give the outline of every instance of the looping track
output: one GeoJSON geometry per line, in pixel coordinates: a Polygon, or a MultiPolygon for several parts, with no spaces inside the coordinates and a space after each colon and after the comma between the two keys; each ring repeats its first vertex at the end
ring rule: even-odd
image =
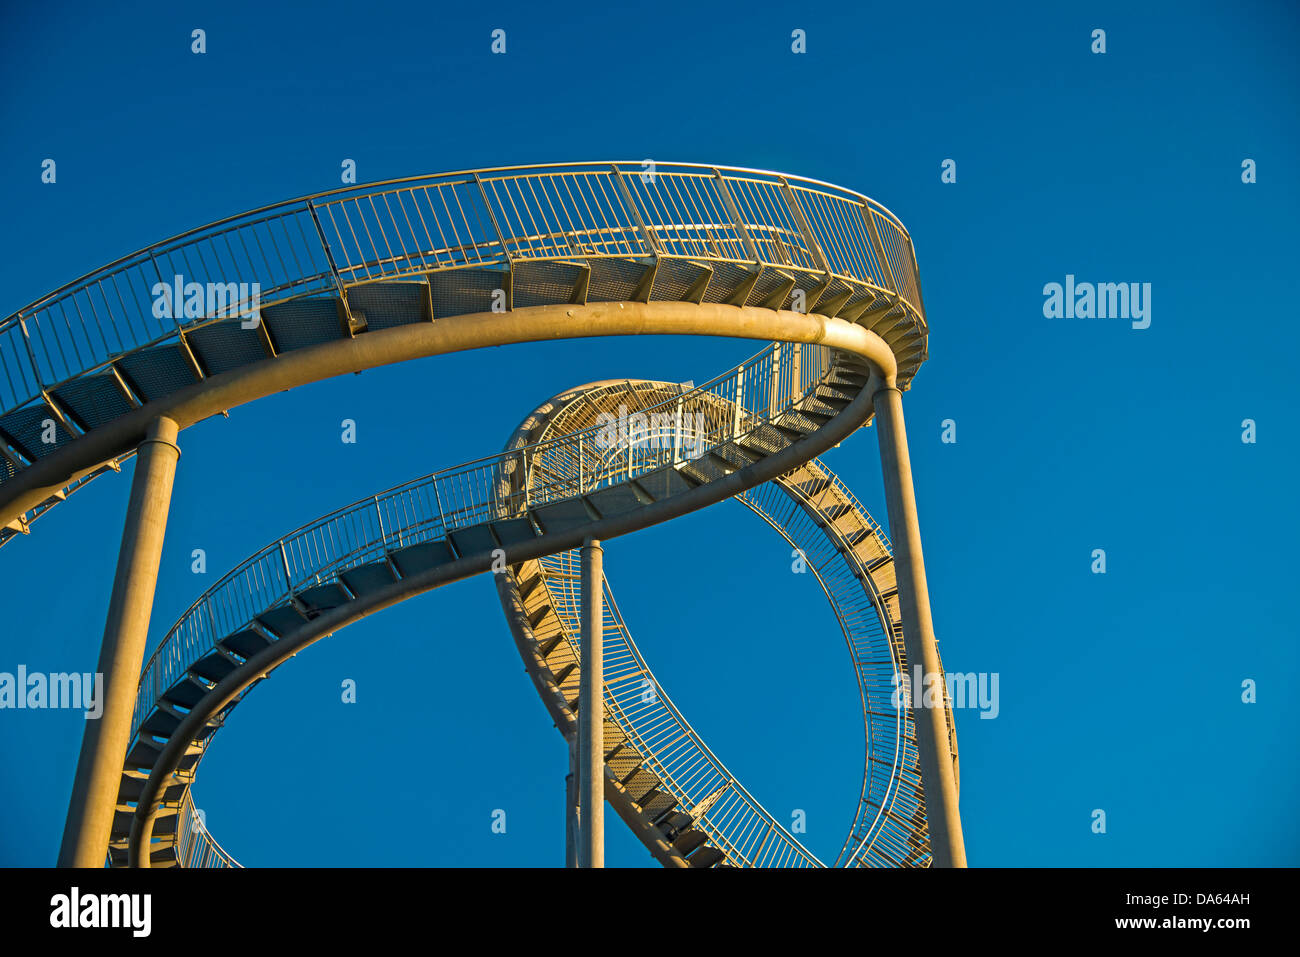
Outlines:
{"type": "MultiPolygon", "coordinates": [[[[575,164],[446,174],[343,190],[265,208],[157,244],[69,284],[0,323],[0,544],[135,451],[151,424],[166,416],[181,428],[278,390],[404,360],[495,345],[602,335],[711,335],[774,341],[770,348],[698,390],[657,382],[602,383],[559,396],[530,415],[502,454],[429,476],[338,511],[264,549],[209,590],[170,631],[142,674],[109,843],[112,864],[222,866],[234,862],[194,821],[188,786],[216,730],[248,691],[296,651],[366,615],[446,583],[491,570],[503,551],[510,570],[496,576],[504,609],[525,663],[559,728],[571,734],[578,666],[571,550],[588,538],[611,539],[735,496],[806,553],[841,622],[861,690],[868,747],[863,789],[838,863],[853,865],[923,865],[930,859],[910,711],[891,707],[892,678],[905,665],[889,545],[871,518],[816,457],[870,421],[875,395],[907,385],[927,355],[927,333],[912,242],[896,217],[863,196],[825,184],[756,171],[668,165],[647,177],[633,164],[575,164]],[[258,283],[259,321],[245,321],[246,297],[229,309],[158,322],[147,297],[173,275],[196,283],[258,283]],[[591,417],[620,407],[672,419],[673,442],[604,443],[591,417]]],[[[674,866],[820,864],[770,816],[710,752],[656,685],[609,596],[608,628],[619,651],[606,685],[608,800],[661,862],[674,866]],[[657,690],[645,708],[629,698],[634,674],[657,690]]],[[[957,753],[948,714],[948,751],[957,753]]]]}

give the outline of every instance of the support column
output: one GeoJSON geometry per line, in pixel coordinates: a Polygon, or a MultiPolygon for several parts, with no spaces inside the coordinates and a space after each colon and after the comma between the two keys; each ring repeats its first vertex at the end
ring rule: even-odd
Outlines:
{"type": "Polygon", "coordinates": [[[565,805],[566,827],[566,847],[565,868],[576,868],[579,829],[578,808],[578,736],[576,733],[567,740],[569,771],[566,777],[566,801],[565,805]]]}
{"type": "Polygon", "coordinates": [[[604,786],[605,780],[603,730],[603,551],[598,541],[589,538],[581,548],[581,644],[579,708],[579,791],[578,866],[592,868],[604,867],[604,786]]]}
{"type": "Polygon", "coordinates": [[[101,718],[86,723],[58,864],[64,867],[104,867],[111,828],[121,780],[122,762],[131,738],[131,724],[147,637],[179,449],[176,443],[178,428],[174,420],[163,416],[151,423],[146,438],[137,449],[134,475],[98,666],[104,706],[101,718]]]}
{"type": "MultiPolygon", "coordinates": [[[[929,676],[941,674],[930,608],[900,390],[890,385],[877,391],[873,397],[883,473],[890,533],[892,539],[908,669],[921,665],[925,679],[921,689],[929,688],[929,676]]],[[[926,708],[924,695],[911,703],[924,793],[933,866],[966,867],[966,858],[959,814],[956,779],[950,753],[948,724],[942,691],[937,706],[926,708]]]]}

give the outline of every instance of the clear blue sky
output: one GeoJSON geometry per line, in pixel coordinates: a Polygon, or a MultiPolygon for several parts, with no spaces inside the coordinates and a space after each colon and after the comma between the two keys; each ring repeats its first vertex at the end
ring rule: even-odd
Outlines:
{"type": "MultiPolygon", "coordinates": [[[[460,168],[535,162],[648,158],[769,168],[835,182],[890,206],[914,236],[932,334],[929,359],[905,399],[936,629],[950,669],[1000,674],[1001,713],[994,721],[961,712],[962,816],[972,865],[1271,865],[1300,863],[1299,784],[1295,740],[1296,346],[1298,15],[1291,3],[978,5],[582,4],[557,13],[539,4],[448,5],[319,2],[292,13],[276,4],[9,5],[0,17],[0,314],[140,246],[227,215],[339,184],[340,162],[355,158],[361,182],[460,168]],[[1152,324],[1043,318],[1044,284],[1078,280],[1152,283],[1152,324]],[[190,54],[191,29],[207,30],[207,55],[190,54]],[[507,55],[489,53],[490,31],[507,30],[507,55]],[[57,160],[57,184],[40,183],[42,159],[57,160]],[[792,29],[807,31],[807,54],[790,53],[792,29]],[[1242,680],[1258,682],[1258,704],[1240,702],[1242,680]],[[955,419],[958,443],[940,443],[940,422],[955,419]],[[1092,29],[1106,29],[1107,53],[1090,53],[1092,29]],[[1242,444],[1244,418],[1257,420],[1258,443],[1242,444]],[[1244,158],[1257,161],[1258,183],[1241,183],[1244,158]],[[1095,548],[1106,549],[1107,574],[1090,573],[1095,548]],[[1107,811],[1107,834],[1090,831],[1094,808],[1107,811]],[[939,181],[946,158],[957,161],[957,183],[939,181]]],[[[564,748],[525,676],[487,578],[435,591],[317,644],[281,669],[237,710],[204,763],[194,793],[216,837],[245,864],[561,865],[564,748]],[[342,679],[358,681],[358,704],[340,703],[342,679]],[[506,835],[489,828],[496,808],[507,811],[506,835]]],[[[185,431],[150,645],[209,583],[267,541],[333,508],[429,471],[495,452],[536,402],[572,384],[618,376],[704,380],[755,350],[751,343],[660,338],[511,347],[410,363],[277,395],[185,431]],[[207,550],[209,576],[190,573],[191,549],[207,550]],[[358,422],[358,444],[339,442],[341,419],[358,422]]],[[[790,574],[789,547],[737,504],[731,503],[607,544],[606,571],[642,650],[690,722],[780,821],[806,810],[810,848],[833,859],[848,827],[861,778],[861,720],[844,643],[812,576],[790,574]]],[[[100,479],[0,551],[0,670],[94,670],[129,486],[126,474],[100,479]]],[[[54,862],[84,721],[75,712],[0,711],[0,864],[54,862]]],[[[875,431],[858,434],[827,458],[883,523],[875,431]]],[[[646,867],[650,857],[610,816],[608,863],[646,867]]]]}

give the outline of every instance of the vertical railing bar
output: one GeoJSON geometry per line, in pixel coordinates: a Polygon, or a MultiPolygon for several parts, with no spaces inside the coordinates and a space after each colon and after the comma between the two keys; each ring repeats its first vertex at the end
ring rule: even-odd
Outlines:
{"type": "Polygon", "coordinates": [[[421,209],[421,205],[416,197],[414,190],[411,191],[412,200],[417,212],[417,217],[421,223],[429,243],[429,249],[435,265],[440,262],[437,256],[438,249],[446,247],[445,237],[436,218],[436,212],[428,195],[428,186],[421,187],[430,208],[431,214],[435,219],[435,224],[439,229],[442,246],[438,247],[433,242],[421,209]]]}
{"type": "Polygon", "coordinates": [[[714,168],[713,172],[716,177],[716,188],[732,220],[746,252],[750,259],[756,263],[761,261],[747,230],[742,222],[723,175],[720,171],[714,168]]]}
{"type": "Polygon", "coordinates": [[[618,167],[611,167],[614,179],[618,186],[628,210],[641,234],[643,240],[646,245],[646,254],[656,256],[663,254],[663,248],[657,236],[652,232],[648,230],[634,197],[624,178],[627,174],[618,167]]]}
{"type": "Polygon", "coordinates": [[[866,223],[876,256],[881,266],[882,273],[888,284],[889,291],[898,294],[897,285],[890,266],[885,255],[874,218],[874,211],[864,203],[863,205],[866,223]]]}
{"type": "MultiPolygon", "coordinates": [[[[373,193],[367,197],[378,228],[385,243],[385,248],[388,254],[388,258],[390,262],[396,259],[394,255],[384,227],[383,219],[379,215],[375,206],[373,193]]],[[[376,247],[375,252],[375,258],[378,259],[378,250],[376,247]]],[[[383,270],[381,269],[379,274],[383,275],[383,270]]],[[[385,204],[387,209],[387,203],[385,197],[385,204]]],[[[389,213],[391,219],[391,211],[389,213]]]]}
{"type": "MultiPolygon", "coordinates": [[[[440,184],[438,188],[439,198],[443,204],[447,217],[448,224],[452,231],[455,240],[456,248],[462,252],[462,258],[469,259],[465,249],[466,244],[461,240],[459,232],[456,228],[455,218],[451,213],[440,184]]],[[[459,213],[468,233],[470,232],[470,225],[465,216],[459,197],[456,192],[454,184],[447,184],[457,205],[459,213]]],[[[477,253],[477,244],[474,249],[477,253]]],[[[479,262],[483,261],[480,255],[479,262]]],[[[471,233],[469,238],[473,238],[471,233]]]]}

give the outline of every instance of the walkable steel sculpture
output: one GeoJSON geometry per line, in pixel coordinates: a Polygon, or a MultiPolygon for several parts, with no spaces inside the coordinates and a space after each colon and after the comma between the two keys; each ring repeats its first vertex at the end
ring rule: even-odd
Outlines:
{"type": "Polygon", "coordinates": [[[734,497],[803,553],[834,609],[859,682],[867,744],[862,789],[839,866],[964,866],[952,709],[893,695],[910,662],[942,677],[930,613],[900,397],[926,357],[928,335],[911,238],[894,215],[868,198],[827,184],[746,169],[609,163],[480,170],[370,184],[269,206],[151,246],[65,286],[0,322],[0,546],[92,479],[138,457],[98,670],[107,678],[103,718],[87,723],[59,863],[80,866],[234,866],[235,862],[197,821],[190,792],[200,760],[234,707],[272,670],[310,643],[405,599],[478,573],[493,573],[508,625],[538,693],[569,743],[568,864],[602,866],[605,801],[665,867],[822,865],[759,804],[689,727],[635,646],[602,573],[602,542],[734,497]],[[144,664],[145,642],[183,428],[281,389],[409,359],[512,343],[597,336],[718,335],[770,342],[756,356],[701,386],[634,379],[593,382],[556,395],[526,417],[501,454],[422,477],[326,515],[257,552],[197,599],[144,664]],[[818,455],[875,419],[894,545],[818,455]]]}

